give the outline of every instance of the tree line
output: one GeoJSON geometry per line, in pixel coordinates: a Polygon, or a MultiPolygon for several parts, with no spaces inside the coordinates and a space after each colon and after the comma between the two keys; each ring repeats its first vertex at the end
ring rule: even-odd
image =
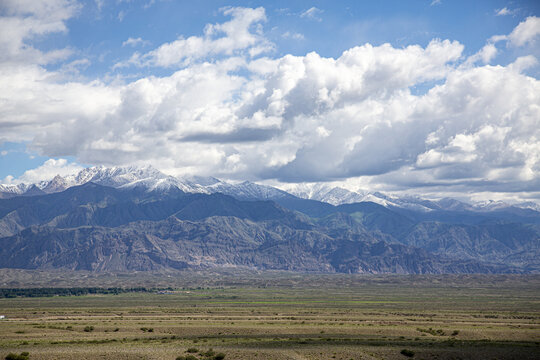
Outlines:
{"type": "Polygon", "coordinates": [[[141,287],[124,288],[116,287],[105,288],[95,287],[75,287],[71,288],[0,288],[0,298],[31,297],[41,297],[64,296],[80,296],[92,294],[113,294],[115,295],[123,293],[136,292],[153,292],[161,290],[172,291],[174,290],[171,288],[167,288],[161,289],[141,287]]]}

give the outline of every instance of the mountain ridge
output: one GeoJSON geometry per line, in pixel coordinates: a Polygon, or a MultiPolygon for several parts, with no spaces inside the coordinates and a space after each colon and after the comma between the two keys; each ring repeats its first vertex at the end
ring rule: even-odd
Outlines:
{"type": "Polygon", "coordinates": [[[60,268],[95,271],[113,271],[205,268],[237,266],[258,269],[328,272],[395,273],[452,273],[456,272],[507,273],[535,272],[540,270],[537,254],[539,250],[540,228],[525,224],[500,225],[500,230],[490,232],[486,225],[476,225],[467,241],[485,241],[489,249],[469,247],[457,238],[445,239],[455,243],[450,249],[461,249],[461,256],[454,256],[444,247],[433,245],[441,242],[427,241],[445,227],[444,234],[452,234],[466,226],[435,223],[430,229],[426,224],[375,203],[365,202],[335,206],[327,203],[287,196],[272,200],[243,200],[221,193],[147,192],[135,187],[111,187],[88,182],[57,193],[16,197],[0,200],[0,267],[44,269],[60,268]],[[524,240],[508,245],[496,235],[505,233],[528,234],[524,240]]]}
{"type": "Polygon", "coordinates": [[[362,202],[373,202],[389,208],[396,208],[426,212],[446,210],[462,211],[488,212],[515,207],[523,209],[529,209],[540,212],[540,204],[532,201],[510,204],[500,201],[484,201],[471,204],[449,198],[444,198],[437,200],[429,200],[414,196],[399,197],[382,193],[363,190],[353,191],[338,187],[332,187],[325,184],[298,184],[294,186],[290,186],[285,190],[270,186],[246,181],[239,183],[231,183],[212,177],[195,176],[177,177],[167,175],[149,165],[142,167],[131,166],[110,168],[102,166],[86,168],[75,174],[64,176],[56,175],[52,180],[29,184],[0,184],[0,198],[6,198],[23,195],[30,196],[62,191],[70,187],[80,185],[89,182],[117,188],[139,188],[151,192],[165,192],[177,189],[187,193],[204,193],[208,194],[219,192],[245,200],[258,200],[262,199],[273,200],[294,197],[324,202],[334,205],[339,205],[362,202]]]}
{"type": "MultiPolygon", "coordinates": [[[[231,184],[212,177],[195,177],[177,178],[166,175],[151,167],[99,168],[87,168],[71,177],[56,176],[48,182],[19,186],[26,191],[0,200],[0,267],[14,267],[48,269],[61,268],[107,271],[182,269],[221,267],[329,272],[400,273],[443,273],[447,272],[514,273],[540,272],[540,213],[534,210],[495,203],[477,207],[451,199],[433,201],[416,198],[395,199],[381,193],[364,193],[364,200],[374,196],[387,200],[384,204],[368,201],[336,204],[298,197],[281,189],[249,182],[231,184]]],[[[339,194],[354,200],[348,189],[330,191],[335,199],[339,194]]],[[[320,186],[319,195],[332,188],[320,186]]]]}

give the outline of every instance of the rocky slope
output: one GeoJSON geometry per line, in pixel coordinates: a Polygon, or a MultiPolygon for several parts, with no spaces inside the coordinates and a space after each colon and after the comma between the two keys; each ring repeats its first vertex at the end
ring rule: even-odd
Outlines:
{"type": "Polygon", "coordinates": [[[36,184],[1,187],[4,199],[0,199],[0,267],[45,268],[68,268],[94,270],[115,270],[226,266],[238,266],[262,269],[288,269],[307,271],[435,273],[450,272],[540,272],[540,213],[531,206],[518,207],[496,202],[472,205],[450,199],[431,201],[415,198],[397,198],[378,193],[354,193],[347,190],[322,186],[304,186],[300,197],[273,187],[247,182],[232,184],[210,177],[194,177],[178,178],[168,176],[152,168],[110,168],[96,167],[86,169],[72,176],[56,177],[49,181],[36,184]],[[325,199],[330,202],[317,201],[313,198],[325,199]]]}
{"type": "Polygon", "coordinates": [[[383,273],[523,272],[522,268],[489,261],[479,261],[469,258],[454,258],[396,241],[416,226],[413,220],[373,203],[362,203],[338,206],[290,197],[283,197],[283,206],[273,201],[244,201],[222,194],[191,194],[175,189],[168,192],[150,193],[136,187],[116,189],[91,183],[72,187],[62,192],[35,196],[22,196],[0,200],[0,267],[36,269],[58,268],[103,271],[147,270],[222,267],[238,267],[303,271],[383,273]]]}

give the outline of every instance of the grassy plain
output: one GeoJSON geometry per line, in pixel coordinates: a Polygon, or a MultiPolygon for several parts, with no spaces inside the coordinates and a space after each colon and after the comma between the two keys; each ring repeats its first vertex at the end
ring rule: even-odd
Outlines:
{"type": "Polygon", "coordinates": [[[2,360],[9,353],[29,352],[32,359],[175,359],[179,356],[192,355],[199,359],[213,359],[217,353],[225,353],[225,359],[355,359],[409,359],[439,359],[540,359],[540,276],[482,276],[478,275],[448,276],[383,276],[298,274],[271,272],[254,274],[249,272],[138,274],[47,273],[0,270],[0,287],[44,286],[121,286],[172,287],[178,290],[166,293],[133,293],[62,297],[0,299],[0,314],[7,317],[0,321],[0,355],[2,360]],[[213,356],[203,355],[212,348],[213,356]]]}

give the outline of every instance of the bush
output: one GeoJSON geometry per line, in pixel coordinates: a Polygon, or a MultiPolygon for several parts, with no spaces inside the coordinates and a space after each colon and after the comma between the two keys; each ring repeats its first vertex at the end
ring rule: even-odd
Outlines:
{"type": "Polygon", "coordinates": [[[86,326],[83,330],[86,332],[92,332],[94,330],[94,326],[86,326]]]}
{"type": "Polygon", "coordinates": [[[211,357],[215,355],[215,353],[212,348],[211,348],[206,351],[207,352],[203,352],[200,354],[206,357],[211,357]]]}
{"type": "Polygon", "coordinates": [[[214,360],[222,360],[224,359],[226,355],[223,353],[219,353],[214,356],[214,360]]]}
{"type": "Polygon", "coordinates": [[[197,353],[199,350],[196,348],[188,348],[186,351],[186,352],[191,353],[197,353]]]}
{"type": "Polygon", "coordinates": [[[18,355],[14,353],[9,353],[5,358],[5,360],[28,360],[29,358],[29,353],[27,352],[22,352],[22,353],[18,355]]]}
{"type": "Polygon", "coordinates": [[[415,353],[413,351],[406,349],[402,349],[400,353],[405,356],[410,357],[414,357],[415,353]]]}

